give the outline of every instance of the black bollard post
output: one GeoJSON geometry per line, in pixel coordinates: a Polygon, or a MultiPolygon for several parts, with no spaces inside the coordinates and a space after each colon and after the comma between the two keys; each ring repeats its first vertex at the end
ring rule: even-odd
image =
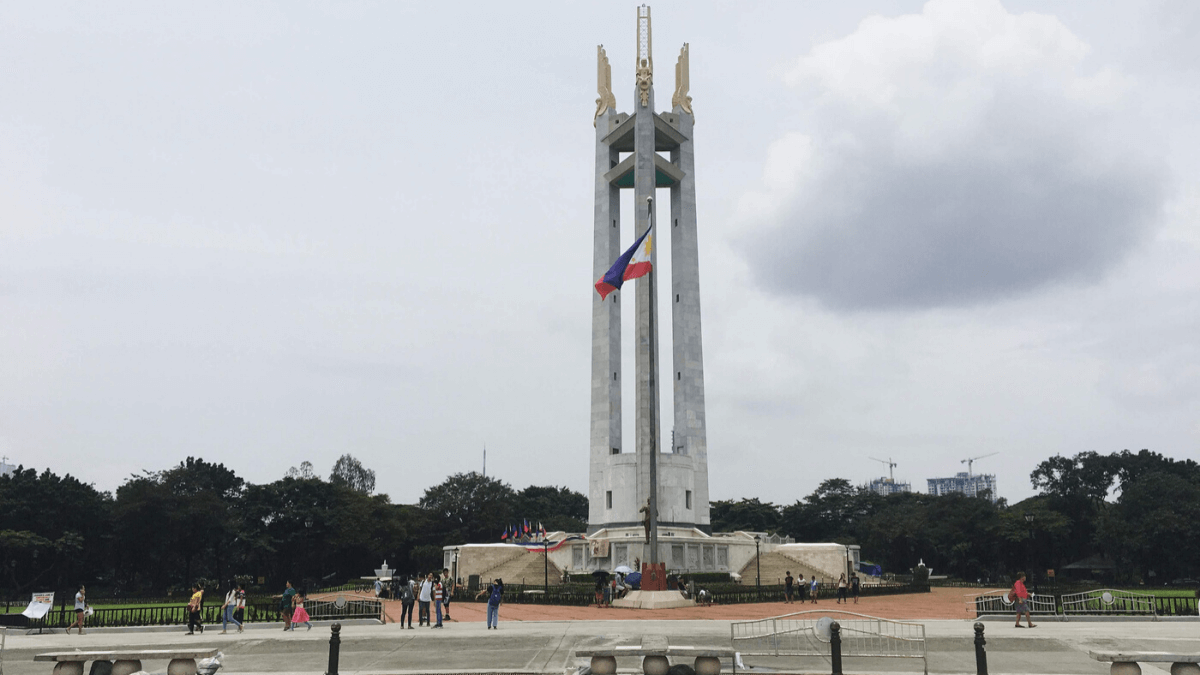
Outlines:
{"type": "Polygon", "coordinates": [[[334,623],[331,628],[332,632],[330,640],[328,667],[326,675],[338,675],[338,667],[340,647],[340,633],[341,627],[340,623],[334,623]]]}
{"type": "Polygon", "coordinates": [[[832,669],[832,675],[842,675],[841,641],[840,630],[840,624],[835,621],[830,624],[830,642],[832,669]]]}
{"type": "Polygon", "coordinates": [[[974,623],[975,641],[975,653],[976,659],[977,675],[988,675],[987,659],[985,648],[984,627],[982,623],[978,622],[974,623]]]}

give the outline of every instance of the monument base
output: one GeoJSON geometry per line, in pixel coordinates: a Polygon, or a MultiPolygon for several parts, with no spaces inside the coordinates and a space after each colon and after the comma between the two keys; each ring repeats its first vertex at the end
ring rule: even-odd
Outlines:
{"type": "Polygon", "coordinates": [[[685,598],[677,591],[631,591],[623,598],[612,601],[614,607],[638,609],[663,609],[687,607],[696,605],[693,601],[685,598]]]}

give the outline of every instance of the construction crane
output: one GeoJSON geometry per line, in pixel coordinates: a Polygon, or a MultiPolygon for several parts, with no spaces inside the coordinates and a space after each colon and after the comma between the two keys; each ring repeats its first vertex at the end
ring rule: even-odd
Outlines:
{"type": "Polygon", "coordinates": [[[972,470],[974,461],[992,456],[998,454],[998,452],[994,452],[983,455],[971,458],[964,459],[959,463],[966,463],[968,466],[968,476],[969,478],[973,476],[972,470]]]}
{"type": "Polygon", "coordinates": [[[889,469],[889,480],[894,481],[893,468],[899,465],[892,461],[890,457],[887,461],[871,457],[872,460],[888,465],[889,469]]]}

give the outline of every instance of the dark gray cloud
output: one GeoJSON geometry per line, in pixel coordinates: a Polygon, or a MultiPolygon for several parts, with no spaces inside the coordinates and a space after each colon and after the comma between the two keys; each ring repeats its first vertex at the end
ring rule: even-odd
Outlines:
{"type": "Polygon", "coordinates": [[[867,20],[853,36],[820,46],[802,60],[792,80],[811,89],[813,137],[789,135],[773,146],[765,180],[769,189],[742,204],[754,234],[743,239],[743,251],[760,284],[778,295],[812,295],[831,307],[854,309],[909,308],[970,304],[1024,293],[1057,281],[1098,278],[1153,230],[1165,191],[1165,175],[1156,165],[1122,146],[1118,124],[1108,112],[1128,84],[1111,71],[1077,75],[1086,48],[1051,17],[1007,14],[993,2],[980,2],[982,19],[934,2],[920,16],[867,20]]]}

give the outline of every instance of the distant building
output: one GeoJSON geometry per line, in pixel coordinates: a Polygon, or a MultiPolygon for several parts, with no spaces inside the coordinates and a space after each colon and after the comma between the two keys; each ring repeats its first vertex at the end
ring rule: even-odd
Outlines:
{"type": "Polygon", "coordinates": [[[2,459],[4,460],[0,460],[0,477],[5,477],[10,476],[17,470],[17,466],[9,464],[5,461],[7,458],[2,459]]]}
{"type": "Polygon", "coordinates": [[[868,489],[878,495],[885,496],[892,494],[907,493],[911,492],[911,485],[907,482],[896,482],[892,478],[882,477],[869,482],[868,489]]]}
{"type": "Polygon", "coordinates": [[[998,498],[995,474],[984,474],[970,475],[965,472],[959,472],[954,477],[940,478],[927,478],[928,494],[937,496],[956,492],[965,494],[969,496],[981,496],[988,495],[994,503],[998,498]]]}

